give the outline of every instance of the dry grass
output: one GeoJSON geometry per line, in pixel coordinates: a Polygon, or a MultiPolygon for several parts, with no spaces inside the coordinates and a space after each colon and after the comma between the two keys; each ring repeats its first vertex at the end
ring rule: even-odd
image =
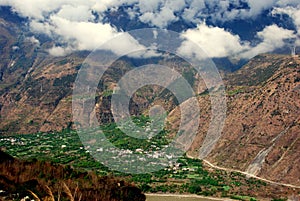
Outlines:
{"type": "Polygon", "coordinates": [[[64,181],[63,183],[62,181],[60,190],[61,189],[58,194],[57,200],[55,200],[55,198],[52,192],[52,191],[48,185],[44,186],[46,194],[46,196],[45,197],[41,199],[33,192],[29,190],[28,190],[34,198],[37,201],[60,201],[62,196],[62,192],[64,192],[65,193],[67,198],[71,201],[75,201],[76,198],[76,201],[81,201],[82,196],[83,195],[78,192],[78,185],[77,185],[73,194],[72,193],[70,189],[64,181]]]}
{"type": "Polygon", "coordinates": [[[40,201],[39,197],[34,193],[32,191],[28,190],[34,198],[36,201],[40,201]]]}
{"type": "Polygon", "coordinates": [[[32,160],[33,161],[22,161],[8,156],[0,150],[0,185],[11,194],[18,194],[26,196],[30,192],[32,196],[31,197],[38,201],[56,201],[69,200],[73,201],[90,200],[98,200],[113,201],[126,200],[145,201],[145,197],[140,189],[129,183],[125,182],[121,185],[117,185],[121,180],[107,176],[101,177],[93,172],[80,171],[72,168],[71,166],[65,166],[57,164],[53,164],[49,162],[32,160]]]}

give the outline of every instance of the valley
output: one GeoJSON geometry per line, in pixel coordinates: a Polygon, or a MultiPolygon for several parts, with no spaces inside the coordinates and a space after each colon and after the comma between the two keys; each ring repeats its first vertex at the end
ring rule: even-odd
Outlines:
{"type": "MultiPolygon", "coordinates": [[[[193,10],[196,5],[170,5],[179,1],[166,1],[156,5],[157,12],[146,10],[156,6],[144,7],[137,2],[119,4],[112,1],[107,4],[77,6],[66,2],[47,8],[38,7],[34,12],[23,12],[33,6],[17,6],[19,1],[0,1],[0,196],[0,201],[10,201],[31,199],[47,201],[61,200],[132,201],[167,201],[171,200],[192,201],[227,200],[259,201],[298,201],[300,196],[300,56],[296,53],[299,42],[300,25],[298,20],[300,5],[295,1],[276,1],[271,9],[261,1],[262,8],[255,7],[253,1],[224,1],[219,5],[212,1],[203,1],[204,10],[193,10]],[[128,113],[130,117],[122,119],[126,115],[124,111],[114,113],[113,99],[120,90],[119,81],[131,72],[147,65],[166,66],[174,73],[180,74],[193,92],[193,98],[183,98],[182,103],[171,90],[157,84],[149,84],[138,89],[129,98],[128,113]],[[95,79],[97,72],[81,70],[90,65],[86,62],[96,46],[130,29],[156,27],[178,31],[181,41],[161,39],[154,30],[152,34],[159,41],[150,45],[152,51],[146,50],[143,54],[123,55],[123,50],[133,50],[141,48],[144,44],[125,33],[125,40],[111,42],[100,51],[102,57],[96,59],[109,60],[112,53],[122,55],[108,67],[95,85],[95,94],[90,94],[91,88],[85,84],[95,79]],[[177,53],[192,55],[197,58],[203,56],[187,43],[189,39],[207,52],[210,61],[216,65],[217,75],[223,81],[216,87],[207,87],[215,80],[206,80],[202,76],[211,72],[205,72],[201,75],[189,62],[175,54],[158,50],[159,42],[168,41],[172,47],[178,45],[177,53]],[[214,92],[224,91],[222,98],[227,107],[213,103],[214,92]],[[73,94],[79,73],[82,77],[82,94],[73,94]],[[192,111],[199,111],[199,117],[195,112],[181,123],[184,105],[192,111]],[[163,119],[163,128],[157,128],[151,123],[163,119]],[[183,133],[191,134],[199,119],[195,135],[182,136],[183,133]],[[165,116],[151,115],[162,108],[165,116]],[[192,99],[197,102],[199,109],[188,104],[192,99]],[[85,119],[84,123],[77,120],[76,116],[85,119]],[[170,15],[160,16],[164,10],[170,15]],[[87,15],[78,16],[79,10],[87,15]],[[218,12],[227,6],[227,11],[218,12]],[[74,197],[70,196],[70,191],[74,192],[74,197]],[[222,114],[214,116],[214,112],[222,114]]],[[[186,89],[176,82],[171,82],[175,76],[170,73],[163,78],[168,87],[173,85],[184,96],[186,89]]],[[[140,76],[144,81],[151,82],[152,78],[140,76]]],[[[151,76],[159,77],[152,68],[151,76]]],[[[141,39],[148,38],[143,33],[141,39]]],[[[94,66],[105,69],[106,65],[101,66],[94,66]]],[[[190,1],[181,1],[186,4],[190,1]]]]}
{"type": "MultiPolygon", "coordinates": [[[[114,164],[117,169],[126,161],[126,154],[131,153],[143,156],[148,154],[155,166],[156,156],[152,154],[161,150],[170,143],[178,128],[179,112],[175,101],[169,101],[165,107],[169,110],[167,126],[160,133],[150,140],[140,140],[125,135],[111,119],[110,100],[112,93],[107,93],[112,90],[108,87],[99,93],[97,108],[101,125],[97,128],[80,131],[80,137],[84,133],[93,136],[100,128],[104,133],[104,137],[110,141],[117,149],[99,145],[96,147],[83,145],[84,139],[80,139],[71,122],[71,96],[68,92],[56,103],[55,97],[51,96],[51,91],[58,87],[67,92],[72,82],[69,75],[64,74],[62,78],[55,78],[52,90],[50,85],[44,85],[42,93],[40,87],[36,87],[33,97],[26,94],[32,89],[24,87],[24,94],[20,100],[16,100],[11,109],[11,102],[3,102],[2,111],[2,122],[10,122],[11,128],[23,127],[18,134],[11,134],[10,129],[6,130],[0,138],[0,146],[8,153],[15,157],[25,160],[37,159],[41,161],[48,161],[90,171],[94,171],[99,175],[105,176],[109,175],[134,183],[146,193],[184,193],[244,200],[260,200],[267,197],[275,200],[299,194],[299,178],[297,172],[298,148],[299,138],[297,134],[299,123],[299,102],[295,101],[299,99],[297,88],[299,80],[299,59],[281,55],[262,55],[255,58],[237,72],[224,74],[224,79],[227,86],[228,112],[223,135],[214,150],[204,162],[193,158],[197,158],[198,150],[208,127],[207,121],[210,117],[210,110],[209,95],[204,89],[200,89],[197,98],[202,107],[200,120],[201,128],[193,144],[188,153],[180,158],[177,163],[170,164],[166,161],[161,161],[166,168],[153,174],[135,175],[126,174],[112,170],[100,162],[95,160],[90,154],[95,153],[116,159],[120,157],[120,161],[114,164]],[[13,115],[18,114],[20,124],[10,120],[4,113],[16,111],[13,115]],[[257,172],[247,172],[248,166],[253,168],[260,153],[265,153],[259,161],[257,172]],[[25,115],[29,108],[36,108],[30,112],[36,118],[31,120],[20,118],[25,115]],[[269,127],[273,134],[268,134],[264,122],[267,118],[270,123],[269,127]],[[254,71],[257,75],[250,76],[246,79],[242,77],[254,71]],[[33,104],[27,100],[37,99],[40,105],[33,104]],[[117,158],[114,152],[123,149],[117,158]],[[46,111],[47,115],[39,116],[41,111],[46,111]],[[276,109],[273,103],[282,102],[276,109]],[[271,159],[274,153],[281,158],[271,159]],[[261,115],[265,116],[262,122],[258,120],[261,115]],[[280,171],[281,177],[273,171],[280,171]],[[291,158],[295,163],[287,163],[291,158]],[[275,160],[271,165],[269,160],[275,160]],[[288,167],[288,171],[281,170],[288,167]]],[[[164,92],[161,88],[157,87],[152,92],[147,88],[140,89],[134,97],[135,103],[132,108],[133,122],[145,130],[150,124],[150,119],[147,115],[147,109],[151,104],[147,103],[150,99],[154,104],[163,102],[154,94],[164,92]]],[[[53,68],[57,69],[70,68],[71,75],[76,71],[77,61],[71,65],[66,62],[56,62],[53,68]]],[[[17,92],[7,91],[1,97],[6,100],[17,92]]],[[[165,92],[164,99],[172,100],[172,96],[165,92]]],[[[117,66],[127,66],[121,61],[117,66]]],[[[44,72],[39,70],[35,76],[39,78],[39,73],[44,72]]],[[[106,76],[110,77],[112,71],[106,76]]],[[[32,86],[40,86],[39,83],[32,86]]]]}
{"type": "MultiPolygon", "coordinates": [[[[165,193],[196,194],[204,196],[219,197],[246,200],[261,200],[265,196],[264,192],[272,192],[272,198],[284,198],[286,194],[297,193],[299,188],[289,187],[267,182],[246,176],[238,172],[222,170],[223,169],[212,169],[200,160],[187,158],[186,156],[182,156],[176,163],[172,164],[166,163],[164,169],[154,173],[137,175],[125,174],[108,168],[100,162],[95,160],[90,154],[94,148],[84,147],[75,131],[65,130],[61,132],[43,133],[10,136],[8,137],[0,137],[0,145],[8,153],[18,158],[25,160],[29,160],[50,161],[56,164],[62,164],[86,171],[92,171],[102,176],[111,176],[125,180],[125,181],[134,183],[145,192],[152,193],[165,193]]],[[[126,153],[130,151],[134,153],[139,154],[143,157],[164,147],[168,140],[167,133],[162,132],[157,138],[147,142],[147,139],[143,144],[139,140],[128,143],[128,139],[124,138],[118,128],[113,124],[97,128],[102,130],[107,138],[117,147],[124,149],[120,154],[120,163],[124,163],[126,159],[122,158],[122,152],[126,153]],[[121,134],[119,138],[117,133],[121,134]]],[[[104,146],[93,151],[104,153],[110,153],[114,150],[106,150],[104,146]]],[[[140,120],[140,125],[146,125],[148,119],[145,117],[140,120]]],[[[92,131],[86,131],[87,133],[92,131]]]]}

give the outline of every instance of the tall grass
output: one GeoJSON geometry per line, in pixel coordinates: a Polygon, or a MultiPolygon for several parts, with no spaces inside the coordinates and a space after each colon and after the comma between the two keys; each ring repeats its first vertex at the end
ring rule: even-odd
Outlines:
{"type": "Polygon", "coordinates": [[[61,201],[62,196],[62,192],[64,192],[66,196],[67,199],[71,201],[81,201],[82,196],[83,195],[78,192],[78,184],[76,187],[73,194],[72,193],[70,189],[64,181],[63,183],[62,181],[60,190],[58,192],[57,200],[55,200],[55,198],[52,191],[49,186],[45,185],[44,187],[46,194],[46,196],[42,198],[39,198],[39,196],[30,190],[28,190],[35,200],[38,201],[61,201]]]}

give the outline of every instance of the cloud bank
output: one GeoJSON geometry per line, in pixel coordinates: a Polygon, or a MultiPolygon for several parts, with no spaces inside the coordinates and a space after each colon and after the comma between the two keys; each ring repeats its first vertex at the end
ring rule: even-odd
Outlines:
{"type": "Polygon", "coordinates": [[[297,0],[298,4],[297,5],[295,1],[293,7],[290,5],[286,7],[281,8],[277,8],[273,9],[272,14],[277,14],[281,15],[285,14],[291,17],[293,20],[297,30],[296,33],[296,39],[295,44],[298,46],[300,46],[300,4],[297,0]]]}
{"type": "MultiPolygon", "coordinates": [[[[198,25],[196,29],[190,29],[182,33],[183,37],[193,42],[199,46],[211,57],[225,57],[229,55],[235,55],[250,48],[248,42],[241,42],[239,35],[234,35],[227,31],[222,28],[209,26],[204,23],[198,25]]],[[[180,53],[184,49],[189,50],[188,45],[186,42],[181,48],[180,53]]]]}
{"type": "MultiPolygon", "coordinates": [[[[0,6],[10,6],[14,12],[21,16],[28,18],[28,26],[32,32],[45,34],[54,39],[55,43],[52,48],[49,49],[49,53],[55,56],[64,55],[79,50],[92,50],[120,34],[120,29],[104,20],[108,12],[117,11],[122,6],[132,20],[136,20],[155,27],[162,28],[166,28],[176,22],[181,21],[196,24],[196,28],[192,28],[187,30],[182,30],[182,37],[190,40],[197,44],[212,57],[221,57],[236,56],[242,58],[250,58],[260,53],[269,52],[285,46],[287,40],[294,41],[296,45],[300,45],[300,0],[266,0],[262,1],[252,0],[146,0],[60,0],[0,0],[0,6]],[[287,15],[293,20],[296,30],[291,30],[285,29],[275,24],[271,25],[267,25],[256,33],[256,42],[254,46],[252,41],[243,41],[239,35],[232,33],[232,31],[216,26],[208,25],[204,22],[208,19],[213,22],[225,22],[232,21],[237,19],[242,20],[254,19],[262,13],[270,10],[270,15],[287,15]]],[[[126,43],[111,45],[107,48],[116,53],[122,52],[126,48],[140,49],[141,45],[128,36],[126,43]]],[[[188,53],[187,44],[186,41],[179,50],[188,53]]]]}
{"type": "MultiPolygon", "coordinates": [[[[247,59],[251,58],[257,55],[262,53],[271,52],[279,48],[283,48],[286,44],[285,39],[295,39],[296,37],[294,31],[281,28],[276,25],[271,25],[266,27],[261,31],[257,33],[257,38],[261,40],[257,45],[251,46],[249,41],[241,41],[240,37],[231,33],[227,31],[222,28],[209,26],[204,23],[199,25],[196,29],[190,29],[182,33],[182,37],[196,44],[200,47],[206,52],[208,56],[215,58],[219,58],[231,56],[231,57],[247,59]]],[[[189,42],[184,42],[178,50],[181,54],[191,55],[194,50],[189,48],[189,42]]]]}

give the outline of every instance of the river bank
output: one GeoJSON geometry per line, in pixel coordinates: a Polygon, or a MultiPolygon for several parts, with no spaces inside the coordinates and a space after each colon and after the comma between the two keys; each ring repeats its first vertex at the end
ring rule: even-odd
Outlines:
{"type": "Polygon", "coordinates": [[[178,201],[176,200],[184,201],[233,201],[232,199],[226,198],[220,198],[208,197],[196,195],[189,195],[171,194],[146,194],[146,201],[178,201]]]}

